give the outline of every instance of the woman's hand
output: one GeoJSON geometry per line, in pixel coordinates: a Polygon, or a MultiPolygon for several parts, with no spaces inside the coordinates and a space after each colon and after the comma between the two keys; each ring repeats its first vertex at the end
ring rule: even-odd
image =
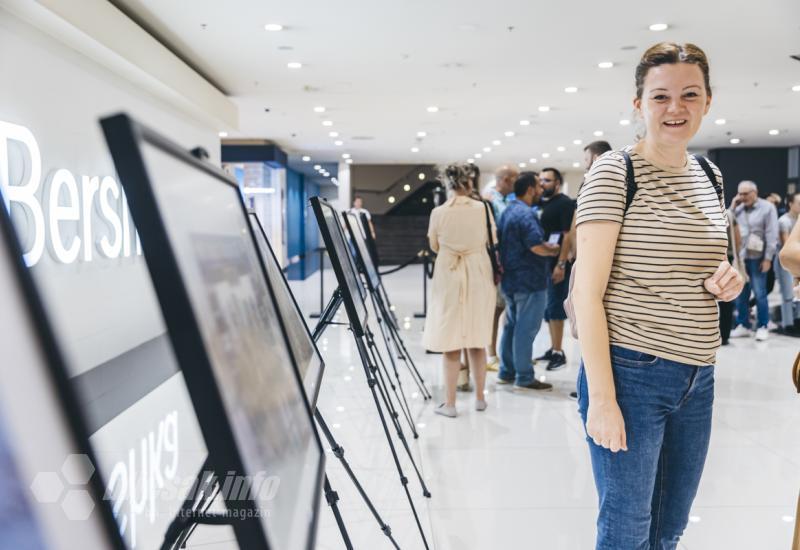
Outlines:
{"type": "Polygon", "coordinates": [[[590,398],[586,426],[587,434],[592,438],[596,445],[606,448],[615,453],[621,450],[628,451],[624,419],[618,404],[615,399],[605,402],[593,402],[590,398]]]}
{"type": "Polygon", "coordinates": [[[744,286],[744,281],[740,274],[730,265],[728,261],[723,261],[713,275],[704,281],[704,287],[719,300],[726,302],[730,302],[739,296],[744,286]]]}

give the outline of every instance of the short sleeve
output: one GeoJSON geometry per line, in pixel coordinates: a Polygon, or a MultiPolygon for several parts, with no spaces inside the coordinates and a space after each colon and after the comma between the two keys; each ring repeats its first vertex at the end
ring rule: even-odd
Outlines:
{"type": "Polygon", "coordinates": [[[542,243],[544,238],[544,232],[534,213],[530,211],[529,215],[524,216],[522,220],[522,235],[525,248],[529,249],[542,243]]]}
{"type": "Polygon", "coordinates": [[[571,229],[573,218],[575,214],[576,208],[576,201],[569,199],[562,210],[562,219],[560,220],[560,224],[563,232],[567,232],[571,229]]]}
{"type": "Polygon", "coordinates": [[[430,247],[434,252],[438,252],[439,247],[438,238],[438,220],[440,212],[439,206],[431,212],[431,214],[429,222],[429,226],[427,235],[429,242],[430,247]]]}
{"type": "Polygon", "coordinates": [[[624,159],[619,152],[610,152],[597,159],[592,166],[579,193],[576,215],[576,226],[586,222],[597,221],[609,221],[623,224],[626,198],[626,168],[624,159]]]}

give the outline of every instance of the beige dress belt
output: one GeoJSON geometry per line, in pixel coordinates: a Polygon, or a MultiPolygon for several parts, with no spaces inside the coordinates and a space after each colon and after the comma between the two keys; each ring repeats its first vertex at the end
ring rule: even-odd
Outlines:
{"type": "MultiPolygon", "coordinates": [[[[465,250],[456,250],[440,243],[440,254],[443,249],[450,255],[448,269],[452,272],[457,272],[453,274],[459,288],[459,304],[465,304],[468,284],[468,279],[466,267],[464,263],[464,259],[469,256],[476,254],[486,253],[485,248],[476,248],[465,250]]],[[[464,315],[460,321],[462,337],[467,335],[466,316],[464,315]]]]}

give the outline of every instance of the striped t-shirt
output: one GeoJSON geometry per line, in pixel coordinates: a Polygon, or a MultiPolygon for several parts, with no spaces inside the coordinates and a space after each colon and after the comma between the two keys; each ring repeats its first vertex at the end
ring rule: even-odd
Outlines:
{"type": "MultiPolygon", "coordinates": [[[[609,152],[595,161],[579,193],[576,224],[594,221],[610,221],[622,224],[619,235],[604,301],[611,343],[659,357],[698,366],[714,364],[720,342],[718,308],[714,297],[702,285],[726,259],[727,239],[727,219],[714,187],[697,161],[690,156],[686,168],[670,170],[653,165],[629,147],[638,190],[626,214],[626,164],[621,152],[609,152]]],[[[722,178],[717,166],[710,164],[721,186],[722,178]]]]}

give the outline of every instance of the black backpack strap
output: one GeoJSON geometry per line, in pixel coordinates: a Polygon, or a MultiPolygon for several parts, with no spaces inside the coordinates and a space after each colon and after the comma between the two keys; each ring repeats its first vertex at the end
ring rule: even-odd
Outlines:
{"type": "Polygon", "coordinates": [[[622,150],[620,152],[624,158],[626,165],[626,196],[625,213],[633,202],[637,190],[637,187],[633,165],[631,158],[627,151],[622,150]]]}
{"type": "Polygon", "coordinates": [[[694,155],[694,157],[700,165],[704,171],[709,180],[712,184],[717,194],[718,198],[721,204],[723,201],[723,192],[721,184],[717,180],[716,176],[712,169],[707,160],[704,156],[700,155],[694,155]]]}

